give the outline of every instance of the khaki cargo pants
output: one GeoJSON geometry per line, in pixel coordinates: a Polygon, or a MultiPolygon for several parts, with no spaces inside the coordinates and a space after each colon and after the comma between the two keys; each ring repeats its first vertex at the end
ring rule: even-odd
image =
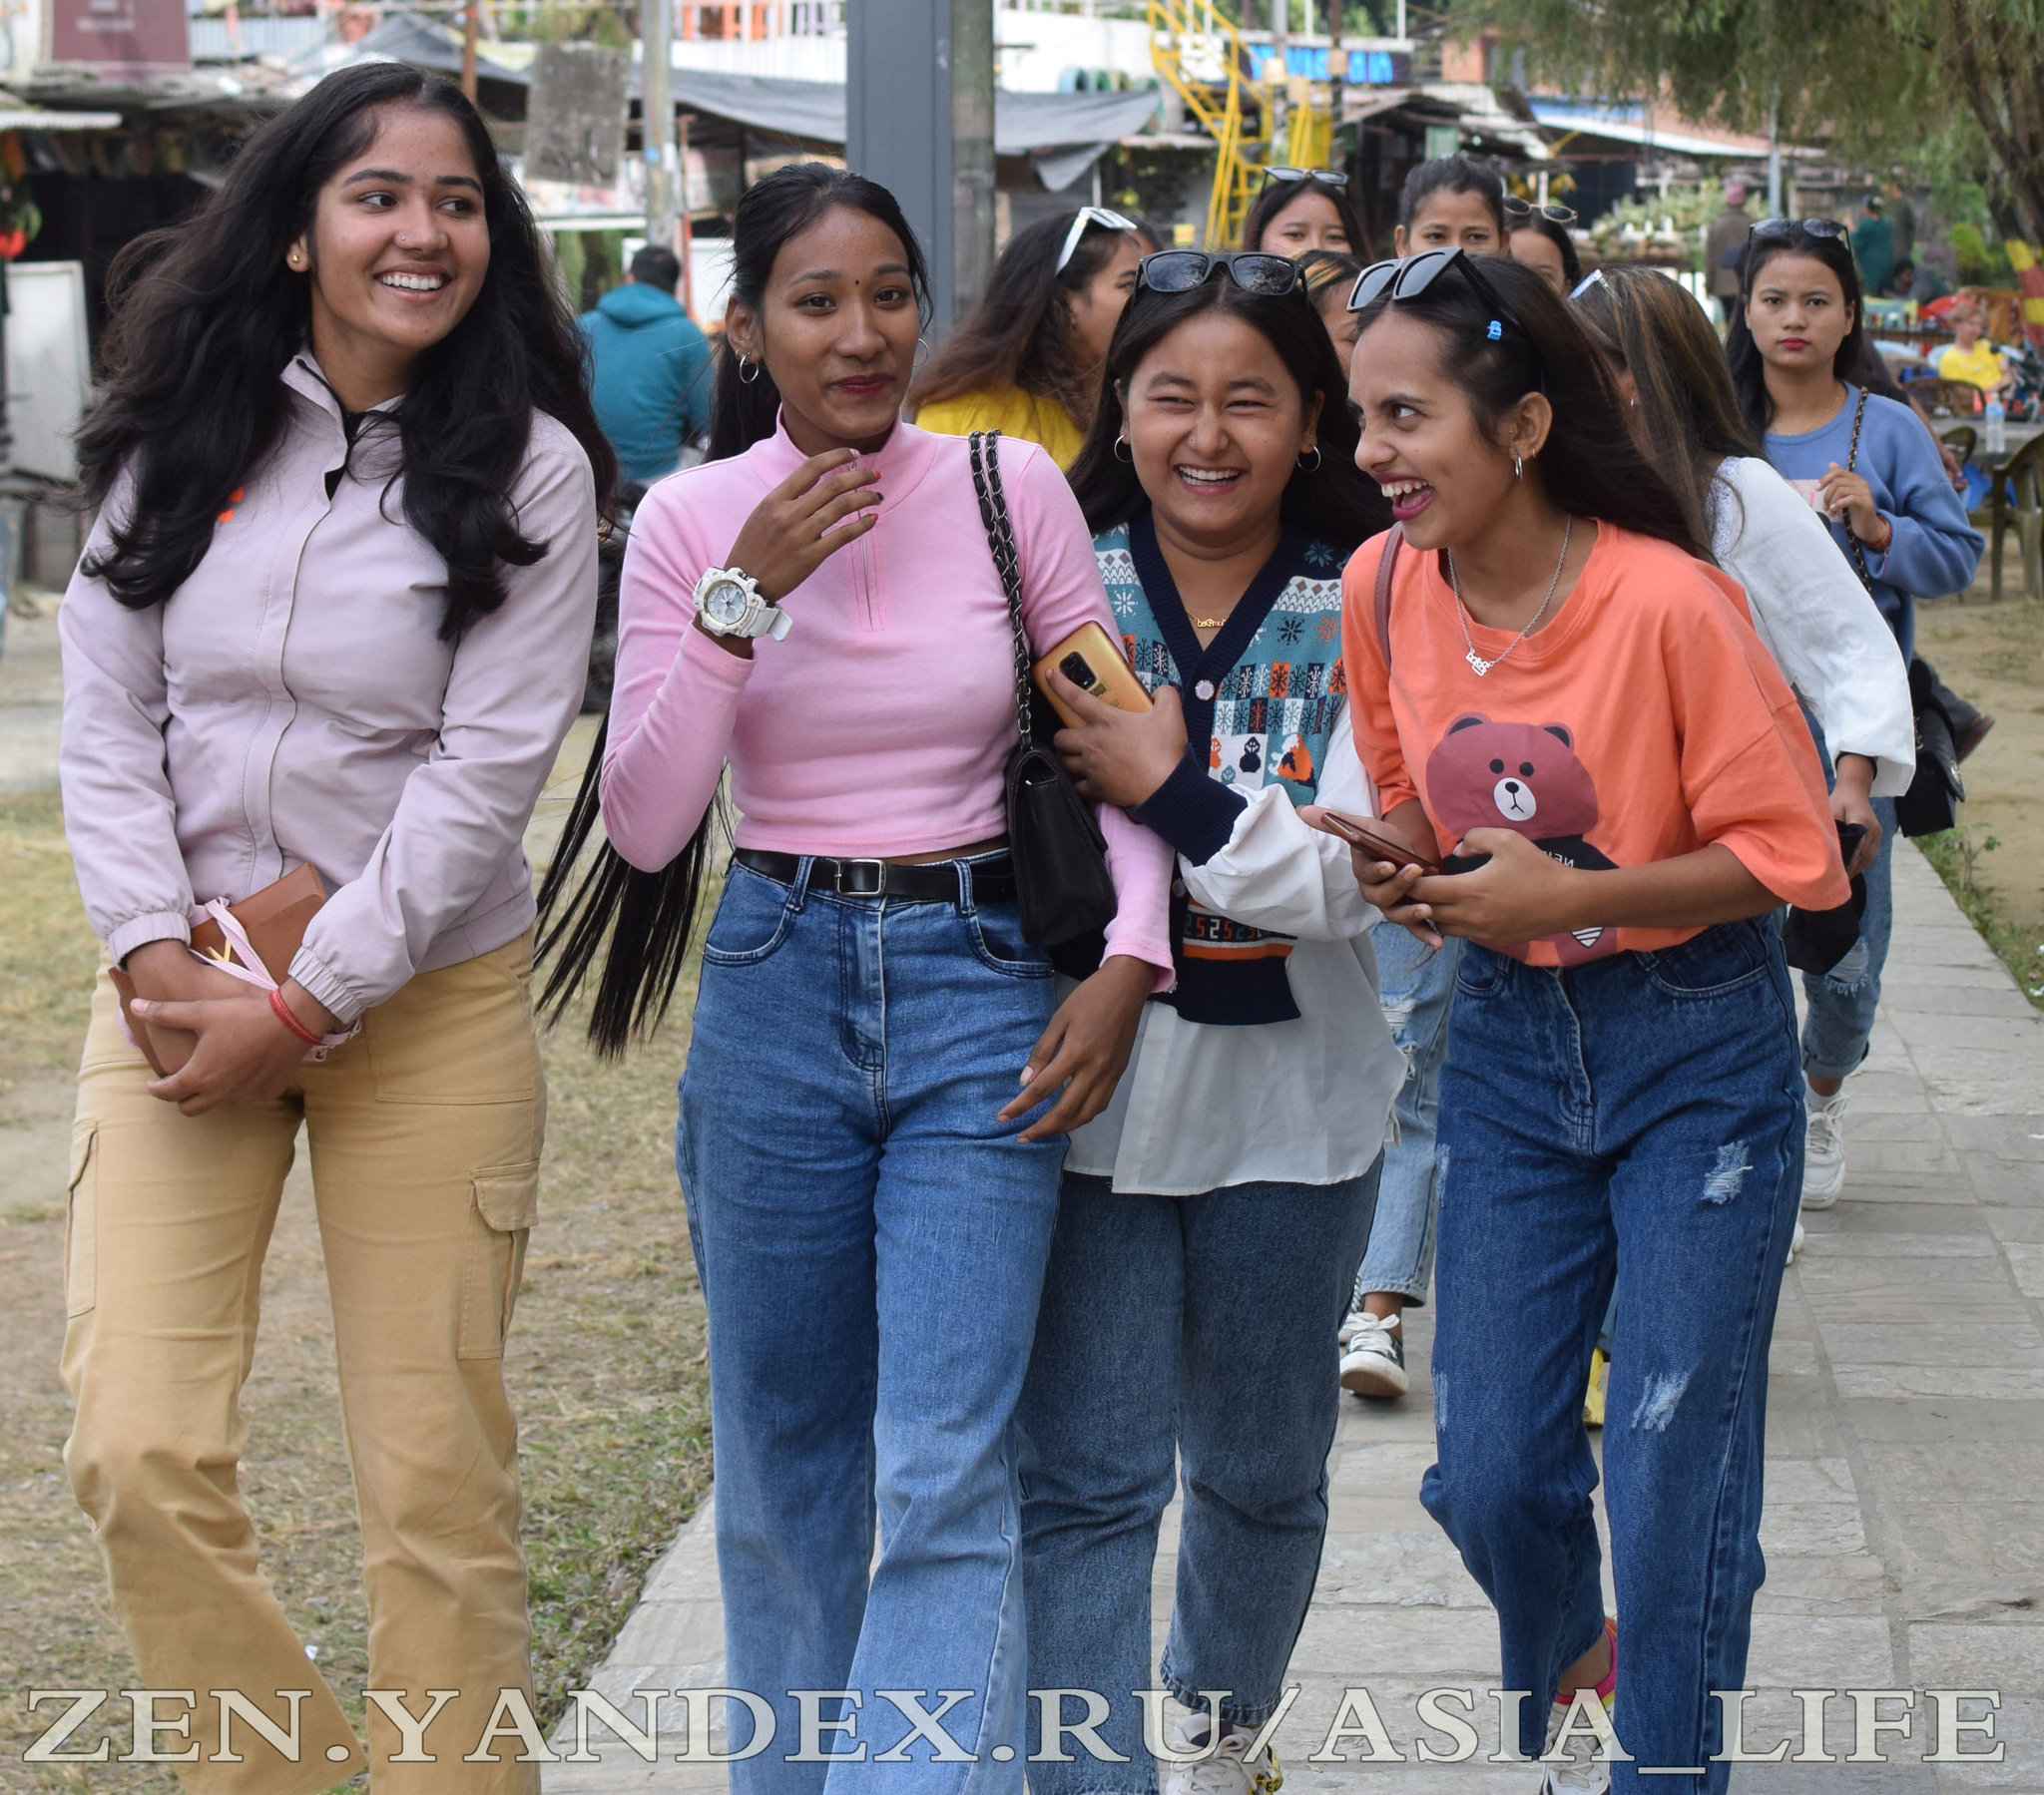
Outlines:
{"type": "MultiPolygon", "coordinates": [[[[535,1207],[546,1104],[530,1003],[530,934],[495,951],[418,977],[364,1017],[361,1035],[303,1073],[302,1090],[265,1107],[188,1117],[146,1094],[149,1068],[120,1032],[112,988],[101,971],[84,1055],[72,1155],[63,1376],[77,1403],[65,1464],[103,1555],[121,1621],[146,1687],[196,1693],[188,1724],[199,1757],[177,1768],[193,1795],[290,1795],[329,1788],[361,1767],[363,1753],[258,1567],[256,1531],[239,1495],[237,1470],[248,1435],[238,1405],[256,1339],[261,1268],[301,1120],[305,1125],[336,1338],[341,1405],[364,1538],[371,1690],[397,1690],[415,1718],[453,1689],[423,1737],[433,1762],[402,1762],[403,1734],[372,1700],[367,1739],[376,1795],[537,1795],[538,1765],[516,1763],[516,1737],[493,1742],[502,1763],[466,1763],[504,1689],[532,1692],[514,1422],[503,1389],[501,1359],[535,1207]],[[288,1690],[303,1690],[296,1752],[280,1751],[239,1714],[223,1752],[221,1690],[240,1691],[287,1735],[288,1690]]],[[[159,1750],[190,1749],[179,1732],[165,1731],[159,1750]]],[[[164,1720],[188,1714],[179,1701],[159,1702],[164,1720]]]]}

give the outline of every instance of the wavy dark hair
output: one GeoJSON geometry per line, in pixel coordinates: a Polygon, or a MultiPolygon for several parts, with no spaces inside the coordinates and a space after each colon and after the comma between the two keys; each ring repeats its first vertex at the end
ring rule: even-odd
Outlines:
{"type": "Polygon", "coordinates": [[[1245,221],[1241,244],[1246,251],[1262,248],[1263,234],[1274,220],[1301,195],[1310,192],[1327,199],[1333,206],[1354,254],[1366,257],[1368,239],[1345,190],[1309,178],[1302,180],[1270,183],[1261,193],[1245,221]]]}
{"type": "Polygon", "coordinates": [[[1505,184],[1494,163],[1462,152],[1420,163],[1409,172],[1401,188],[1397,222],[1409,231],[1425,200],[1434,193],[1474,194],[1484,200],[1495,218],[1501,242],[1507,237],[1504,206],[1505,184]]]}
{"type": "MultiPolygon", "coordinates": [[[[1432,326],[1441,337],[1438,371],[1464,391],[1483,430],[1494,439],[1505,414],[1529,393],[1544,392],[1554,420],[1536,469],[1549,497],[1563,510],[1674,544],[1699,559],[1712,561],[1707,540],[1699,535],[1681,495],[1641,449],[1630,432],[1608,360],[1571,309],[1534,270],[1501,257],[1483,256],[1481,273],[1523,328],[1489,336],[1494,310],[1458,272],[1445,274],[1396,308],[1432,326]]],[[[1354,351],[1358,367],[1369,353],[1369,331],[1392,305],[1382,297],[1363,311],[1363,333],[1354,351]]]]}
{"type": "Polygon", "coordinates": [[[281,438],[290,400],[278,375],[306,343],[311,320],[308,280],[285,267],[286,246],[310,227],[324,184],[375,140],[381,112],[402,107],[443,114],[459,127],[480,181],[492,255],[474,304],[447,337],[422,353],[397,415],[403,517],[447,564],[440,637],[448,641],[504,603],[503,568],[535,565],[546,548],[525,538],[508,497],[526,453],[534,410],[553,416],[579,440],[592,465],[601,514],[609,514],[617,464],[588,400],[582,345],[521,193],[504,172],[481,116],[451,83],[398,64],[374,64],[336,72],[251,135],[218,187],[183,224],[136,238],[116,259],[108,279],[113,314],[105,342],[106,391],[77,436],[85,501],[101,505],[124,473],[133,480],[132,503],[85,567],[123,604],[138,610],[171,599],[209,553],[218,514],[281,438]]]}
{"type": "Polygon", "coordinates": [[[1794,221],[1786,232],[1750,239],[1742,268],[1740,303],[1734,311],[1724,348],[1741,406],[1756,437],[1764,437],[1775,416],[1775,404],[1766,386],[1766,362],[1744,316],[1762,270],[1772,261],[1787,254],[1809,256],[1823,263],[1837,278],[1845,303],[1851,308],[1852,322],[1833,357],[1833,374],[1840,381],[1858,381],[1857,371],[1870,353],[1864,326],[1864,309],[1858,270],[1846,236],[1812,235],[1794,221]]]}
{"type": "Polygon", "coordinates": [[[1632,374],[1648,455],[1686,504],[1694,533],[1709,541],[1712,488],[1726,457],[1755,457],[1762,453],[1742,411],[1718,335],[1696,298],[1653,267],[1607,265],[1571,302],[1571,309],[1612,363],[1632,374]]]}
{"type": "MultiPolygon", "coordinates": [[[[601,961],[587,1034],[598,1054],[614,1058],[660,1025],[676,991],[713,863],[712,836],[726,821],[716,802],[676,859],[655,872],[635,868],[604,841],[586,867],[581,864],[601,820],[600,777],[607,750],[608,717],[601,723],[565,828],[539,896],[539,961],[553,961],[538,1006],[551,1027],[601,961]]],[[[866,178],[816,162],[785,166],[747,191],[736,208],[732,297],[760,314],[776,260],[787,241],[837,206],[866,213],[899,237],[922,317],[930,315],[926,263],[914,234],[892,193],[866,178]]],[[[744,380],[728,334],[720,342],[709,459],[734,457],[774,433],[780,405],[778,389],[764,361],[744,380]]]]}
{"type": "Polygon", "coordinates": [[[1392,521],[1378,484],[1361,474],[1353,462],[1360,431],[1346,399],[1346,382],[1326,329],[1301,284],[1281,297],[1252,294],[1219,273],[1188,292],[1166,293],[1140,286],[1126,307],[1108,352],[1097,418],[1069,478],[1091,530],[1097,534],[1128,523],[1151,505],[1132,464],[1113,453],[1123,423],[1120,394],[1149,354],[1178,326],[1209,311],[1240,318],[1270,341],[1305,401],[1322,398],[1315,436],[1321,451],[1318,468],[1294,470],[1280,501],[1283,519],[1345,554],[1392,521]]]}
{"type": "Polygon", "coordinates": [[[1082,432],[1090,427],[1097,398],[1096,369],[1074,352],[1072,298],[1098,275],[1132,233],[1097,226],[1084,231],[1062,271],[1054,264],[1077,212],[1060,212],[1037,222],[1012,237],[998,257],[979,302],[938,348],[909,390],[907,409],[911,416],[924,406],[971,392],[1011,386],[1061,405],[1082,432]]]}

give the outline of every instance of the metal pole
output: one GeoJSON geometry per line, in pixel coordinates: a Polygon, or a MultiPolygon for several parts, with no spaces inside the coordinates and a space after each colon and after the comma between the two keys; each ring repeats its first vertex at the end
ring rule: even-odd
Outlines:
{"type": "Polygon", "coordinates": [[[469,0],[464,9],[460,83],[463,94],[472,104],[476,103],[478,92],[477,60],[480,19],[479,0],[469,0]]]}
{"type": "Polygon", "coordinates": [[[678,254],[681,265],[681,289],[683,306],[691,316],[695,316],[692,267],[692,221],[691,200],[688,190],[688,137],[689,115],[683,114],[679,121],[679,231],[678,254]]]}
{"type": "Polygon", "coordinates": [[[671,82],[672,0],[642,0],[642,140],[646,174],[647,240],[652,244],[671,249],[675,246],[677,204],[675,121],[671,82]]]}
{"type": "Polygon", "coordinates": [[[1783,176],[1779,126],[1779,97],[1774,95],[1771,99],[1769,112],[1768,209],[1770,219],[1783,218],[1783,176]]]}

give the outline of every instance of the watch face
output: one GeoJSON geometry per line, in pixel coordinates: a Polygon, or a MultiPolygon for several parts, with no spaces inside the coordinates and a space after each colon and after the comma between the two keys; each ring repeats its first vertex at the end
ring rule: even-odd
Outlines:
{"type": "Polygon", "coordinates": [[[743,620],[749,604],[749,597],[744,587],[731,580],[721,580],[712,585],[705,596],[703,608],[708,618],[714,623],[727,629],[734,628],[743,620]]]}

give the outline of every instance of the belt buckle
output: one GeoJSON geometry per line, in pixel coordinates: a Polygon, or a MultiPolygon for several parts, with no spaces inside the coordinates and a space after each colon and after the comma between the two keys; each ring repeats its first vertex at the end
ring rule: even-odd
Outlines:
{"type": "Polygon", "coordinates": [[[835,862],[834,892],[838,895],[861,897],[884,897],[886,889],[886,862],[878,859],[840,859],[835,862]],[[857,874],[858,882],[848,882],[848,875],[857,874]]]}

